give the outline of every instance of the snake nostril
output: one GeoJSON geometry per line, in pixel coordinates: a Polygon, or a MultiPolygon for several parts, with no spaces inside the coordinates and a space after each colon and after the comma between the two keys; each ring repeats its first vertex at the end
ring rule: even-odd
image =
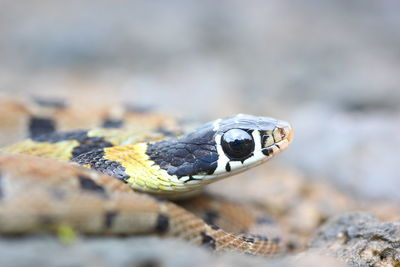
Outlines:
{"type": "Polygon", "coordinates": [[[281,134],[285,136],[281,138],[283,138],[287,139],[290,143],[292,141],[293,137],[293,129],[288,125],[281,129],[281,134]]]}
{"type": "Polygon", "coordinates": [[[291,126],[289,124],[285,123],[278,126],[280,138],[283,140],[285,139],[291,142],[293,137],[293,130],[291,126]]]}
{"type": "Polygon", "coordinates": [[[287,132],[284,128],[280,128],[279,131],[282,139],[286,139],[285,138],[287,134],[287,132]]]}

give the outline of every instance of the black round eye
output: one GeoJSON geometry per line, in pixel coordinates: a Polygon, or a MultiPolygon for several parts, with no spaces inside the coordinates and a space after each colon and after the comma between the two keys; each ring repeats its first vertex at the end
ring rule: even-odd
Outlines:
{"type": "Polygon", "coordinates": [[[243,130],[239,129],[231,129],[224,133],[222,137],[221,143],[223,150],[227,156],[231,159],[236,160],[242,160],[248,157],[254,150],[254,141],[251,135],[247,132],[243,130]]]}

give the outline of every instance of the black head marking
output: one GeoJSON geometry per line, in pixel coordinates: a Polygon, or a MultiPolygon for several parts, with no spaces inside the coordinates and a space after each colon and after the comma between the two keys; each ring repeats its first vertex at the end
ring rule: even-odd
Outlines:
{"type": "Polygon", "coordinates": [[[175,175],[179,177],[202,174],[213,173],[217,166],[218,155],[215,144],[213,131],[209,129],[204,129],[193,132],[179,138],[161,141],[149,145],[146,154],[162,168],[166,170],[171,175],[175,175]]]}
{"type": "MultiPolygon", "coordinates": [[[[171,175],[175,175],[179,177],[194,175],[210,175],[214,173],[217,167],[219,157],[215,138],[217,134],[222,136],[221,141],[223,147],[227,155],[232,159],[242,161],[251,156],[254,149],[254,141],[251,134],[254,128],[264,127],[265,121],[261,118],[250,116],[241,116],[238,122],[236,117],[226,118],[219,123],[217,128],[214,121],[206,124],[192,132],[175,139],[171,139],[154,143],[149,145],[146,153],[163,169],[164,169],[171,175]]],[[[229,173],[230,166],[224,166],[229,173]]],[[[271,121],[271,129],[273,123],[271,121]]]]}
{"type": "Polygon", "coordinates": [[[157,218],[156,227],[155,225],[155,230],[159,233],[164,233],[168,230],[169,226],[169,217],[163,214],[159,214],[157,218]]]}
{"type": "MultiPolygon", "coordinates": [[[[185,177],[185,181],[188,182],[186,178],[201,179],[205,176],[215,176],[209,178],[223,177],[236,173],[244,169],[240,166],[246,166],[246,160],[255,156],[254,160],[247,162],[254,165],[261,163],[263,159],[266,159],[261,152],[262,148],[261,138],[264,133],[271,132],[278,127],[283,127],[288,136],[292,134],[290,126],[285,122],[270,118],[239,114],[235,116],[220,120],[217,120],[206,124],[192,132],[188,133],[183,136],[149,144],[146,153],[150,158],[153,161],[170,175],[176,175],[178,178],[185,177]],[[231,161],[241,162],[243,164],[230,164],[231,161]]],[[[270,156],[276,152],[269,148],[263,154],[270,156]]]]}

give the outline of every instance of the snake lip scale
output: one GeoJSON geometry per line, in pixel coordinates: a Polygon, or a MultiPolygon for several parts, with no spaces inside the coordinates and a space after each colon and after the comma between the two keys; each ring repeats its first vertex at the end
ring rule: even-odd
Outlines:
{"type": "Polygon", "coordinates": [[[183,135],[163,134],[156,131],[148,132],[107,129],[80,130],[65,132],[57,132],[36,136],[1,149],[0,164],[0,233],[6,234],[53,230],[62,225],[67,225],[83,233],[102,233],[133,234],[154,232],[162,235],[179,237],[194,243],[200,244],[218,251],[228,250],[258,255],[270,255],[280,250],[279,238],[270,239],[262,236],[238,235],[227,233],[214,225],[210,225],[186,210],[169,201],[162,200],[140,192],[171,199],[186,198],[200,192],[205,185],[244,171],[268,160],[288,147],[293,138],[293,130],[287,122],[266,117],[239,114],[234,116],[213,121],[183,135]]]}

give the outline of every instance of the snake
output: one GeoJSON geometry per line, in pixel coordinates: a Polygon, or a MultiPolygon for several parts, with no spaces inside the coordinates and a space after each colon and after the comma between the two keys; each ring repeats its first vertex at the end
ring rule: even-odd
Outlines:
{"type": "Polygon", "coordinates": [[[194,214],[174,201],[190,198],[201,193],[206,185],[245,171],[269,160],[287,148],[293,139],[293,130],[289,123],[274,118],[240,114],[212,121],[191,130],[181,131],[167,129],[164,119],[142,111],[132,110],[127,113],[141,119],[138,127],[121,127],[123,120],[109,117],[112,112],[103,117],[103,122],[100,128],[57,130],[55,115],[60,117],[60,113],[67,112],[68,108],[57,102],[45,101],[36,101],[35,105],[42,110],[24,107],[26,103],[16,103],[8,101],[4,106],[9,110],[0,116],[3,130],[16,129],[16,118],[27,117],[29,133],[27,139],[2,147],[0,153],[0,235],[17,235],[41,232],[56,232],[67,227],[82,234],[123,235],[156,234],[165,237],[173,237],[206,247],[217,252],[230,251],[255,255],[271,255],[282,251],[281,239],[246,233],[229,233],[212,222],[194,214]],[[157,127],[147,127],[157,121],[157,127]]]}

